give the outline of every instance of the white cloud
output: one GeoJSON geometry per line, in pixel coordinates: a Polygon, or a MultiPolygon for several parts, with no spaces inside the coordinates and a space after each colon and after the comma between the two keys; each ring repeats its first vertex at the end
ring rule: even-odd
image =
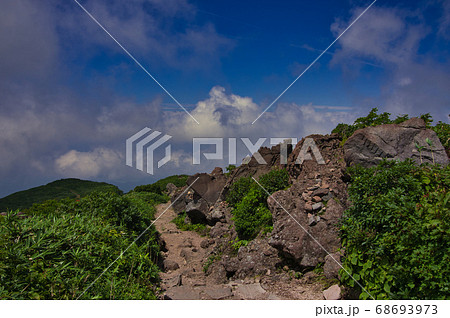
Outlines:
{"type": "Polygon", "coordinates": [[[97,148],[89,152],[81,152],[74,150],[70,151],[56,159],[56,169],[60,172],[63,177],[92,178],[102,175],[114,178],[115,173],[114,172],[123,162],[121,153],[110,149],[101,148],[97,148]]]}
{"type": "MultiPolygon", "coordinates": [[[[339,41],[339,47],[333,57],[330,65],[339,65],[352,80],[358,80],[359,72],[362,64],[351,62],[356,58],[375,62],[383,67],[384,71],[381,80],[381,87],[379,93],[379,98],[369,100],[370,104],[378,106],[383,110],[396,114],[404,114],[417,115],[430,112],[436,120],[446,120],[450,95],[450,69],[447,57],[441,61],[435,58],[436,50],[428,53],[427,46],[423,46],[424,40],[430,35],[432,30],[418,10],[413,12],[405,9],[380,7],[372,7],[339,41]]],[[[338,20],[330,26],[332,31],[336,36],[340,32],[361,12],[362,8],[353,11],[353,16],[347,21],[338,20]]],[[[441,19],[441,29],[445,26],[447,19],[441,19]]],[[[362,106],[368,106],[367,100],[361,100],[362,106]]],[[[430,7],[436,3],[429,3],[430,7]]],[[[447,1],[444,6],[449,6],[447,1]]],[[[427,8],[421,8],[424,12],[427,8]]]]}

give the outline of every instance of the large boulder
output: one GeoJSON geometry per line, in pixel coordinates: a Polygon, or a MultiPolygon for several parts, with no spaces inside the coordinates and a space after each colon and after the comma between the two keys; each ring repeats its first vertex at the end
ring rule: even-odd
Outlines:
{"type": "Polygon", "coordinates": [[[205,200],[208,206],[213,206],[216,202],[220,195],[227,181],[225,176],[221,173],[216,173],[218,172],[216,169],[214,174],[198,173],[188,178],[187,183],[196,194],[200,197],[205,200]]]}
{"type": "Polygon", "coordinates": [[[448,165],[448,157],[439,139],[434,131],[426,128],[425,122],[419,118],[413,118],[400,124],[389,124],[366,128],[358,130],[348,139],[344,145],[344,157],[347,165],[359,164],[365,167],[377,165],[384,158],[391,160],[404,160],[408,158],[412,159],[418,164],[424,162],[435,163],[443,165],[448,165]],[[427,140],[431,141],[431,147],[428,143],[427,140]],[[417,146],[421,147],[420,152],[417,146]]]}
{"type": "Polygon", "coordinates": [[[268,198],[268,204],[273,216],[273,230],[269,244],[278,250],[283,255],[291,259],[302,267],[309,268],[317,266],[319,263],[323,263],[328,253],[335,253],[340,247],[340,241],[338,235],[338,222],[342,215],[345,208],[333,198],[328,200],[326,207],[322,206],[318,211],[306,211],[307,202],[299,195],[297,190],[291,188],[286,191],[278,191],[268,198]]]}
{"type": "Polygon", "coordinates": [[[232,257],[226,254],[223,258],[221,262],[226,271],[227,277],[232,277],[236,279],[242,279],[248,277],[253,277],[257,275],[265,275],[269,271],[275,271],[278,264],[281,263],[277,250],[269,245],[266,239],[255,239],[239,249],[236,257],[232,257]]]}
{"type": "Polygon", "coordinates": [[[185,187],[178,188],[171,193],[170,195],[170,199],[172,203],[172,207],[177,214],[179,214],[183,213],[186,209],[186,207],[187,203],[191,201],[193,195],[192,191],[186,190],[187,186],[183,186],[185,187]]]}
{"type": "Polygon", "coordinates": [[[208,203],[202,198],[197,199],[199,200],[193,200],[187,203],[186,208],[186,215],[188,216],[192,223],[205,223],[207,219],[208,211],[209,213],[209,208],[208,203]]]}

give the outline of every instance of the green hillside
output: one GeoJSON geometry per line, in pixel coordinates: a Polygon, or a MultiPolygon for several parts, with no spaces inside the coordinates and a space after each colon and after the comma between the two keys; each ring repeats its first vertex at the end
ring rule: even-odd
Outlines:
{"type": "Polygon", "coordinates": [[[55,181],[45,185],[14,193],[5,197],[0,200],[0,212],[3,212],[9,209],[10,210],[23,209],[31,206],[35,203],[41,203],[47,200],[53,199],[74,198],[83,197],[95,191],[108,192],[112,191],[116,193],[121,193],[118,187],[104,182],[96,182],[71,178],[69,179],[64,179],[55,181]]]}

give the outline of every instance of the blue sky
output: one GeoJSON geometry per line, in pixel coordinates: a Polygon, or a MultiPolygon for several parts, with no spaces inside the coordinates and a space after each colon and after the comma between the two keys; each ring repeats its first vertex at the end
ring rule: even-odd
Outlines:
{"type": "MultiPolygon", "coordinates": [[[[450,98],[450,0],[416,1],[378,1],[252,126],[253,121],[323,50],[329,46],[372,1],[352,0],[330,1],[227,1],[151,0],[116,1],[86,0],[80,2],[167,90],[197,118],[201,125],[195,124],[156,83],[143,72],[103,30],[73,1],[6,0],[1,2],[0,24],[0,196],[62,178],[73,177],[111,182],[126,190],[171,174],[210,171],[215,166],[226,166],[225,160],[192,165],[192,137],[248,137],[255,141],[259,137],[302,137],[314,133],[329,133],[339,121],[350,123],[356,118],[365,115],[373,106],[396,115],[406,113],[414,115],[430,112],[436,120],[448,121],[450,98]],[[145,126],[172,135],[172,161],[152,176],[125,166],[125,140],[145,126]]],[[[239,149],[239,156],[246,156],[245,149],[239,149]]]]}

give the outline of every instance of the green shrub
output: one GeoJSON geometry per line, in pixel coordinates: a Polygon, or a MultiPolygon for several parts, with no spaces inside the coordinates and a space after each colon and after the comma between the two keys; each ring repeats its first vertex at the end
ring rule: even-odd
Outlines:
{"type": "Polygon", "coordinates": [[[272,230],[272,216],[267,204],[268,193],[272,194],[276,191],[284,189],[289,185],[289,176],[287,171],[282,169],[275,169],[260,177],[258,181],[264,189],[263,189],[255,182],[250,178],[242,178],[232,185],[227,197],[228,202],[235,208],[232,211],[236,231],[240,240],[250,240],[255,238],[261,231],[268,232],[272,230]]]}
{"type": "Polygon", "coordinates": [[[226,169],[225,175],[228,176],[237,168],[236,165],[233,165],[232,164],[228,165],[225,169],[226,169]]]}
{"type": "MultiPolygon", "coordinates": [[[[332,130],[332,133],[337,133],[345,143],[345,140],[352,136],[355,131],[359,129],[365,128],[371,126],[376,126],[384,124],[393,124],[391,123],[399,124],[409,119],[409,115],[403,115],[397,116],[396,120],[391,120],[390,117],[391,114],[386,112],[378,114],[378,108],[372,108],[368,115],[364,117],[357,118],[352,125],[341,123],[337,125],[335,129],[332,130]]],[[[423,119],[429,120],[429,114],[422,115],[423,119]]]]}
{"type": "Polygon", "coordinates": [[[237,203],[239,203],[247,194],[252,186],[254,185],[254,182],[251,177],[242,177],[232,184],[226,198],[227,202],[232,206],[235,207],[237,203]]]}
{"type": "Polygon", "coordinates": [[[183,212],[176,217],[170,222],[174,223],[177,227],[177,228],[183,231],[193,231],[198,233],[203,236],[207,234],[208,230],[205,224],[199,223],[194,224],[188,223],[185,222],[186,216],[186,212],[183,212]]]}
{"type": "Polygon", "coordinates": [[[38,213],[22,220],[15,211],[0,220],[0,299],[77,299],[80,295],[82,299],[156,299],[159,269],[156,265],[159,255],[159,246],[155,230],[152,226],[135,244],[131,244],[141,232],[151,224],[151,215],[146,211],[140,211],[127,199],[111,193],[99,193],[90,195],[78,201],[59,203],[53,212],[49,207],[50,202],[42,207],[45,213],[40,213],[38,206],[33,207],[38,213]],[[91,288],[82,296],[83,291],[115,260],[117,260],[91,288]],[[127,251],[119,258],[121,251],[127,251]]]}
{"type": "MultiPolygon", "coordinates": [[[[384,162],[376,167],[368,169],[356,167],[349,170],[352,180],[349,190],[349,194],[352,206],[345,212],[341,227],[341,239],[347,255],[342,266],[372,295],[378,299],[448,299],[450,295],[450,283],[448,274],[450,270],[450,216],[449,203],[450,167],[429,166],[415,167],[412,161],[398,162],[384,162]]],[[[347,273],[341,270],[342,282],[352,287],[358,287],[347,273]]],[[[366,292],[362,292],[360,298],[364,299],[370,297],[366,292]]]]}
{"type": "Polygon", "coordinates": [[[253,187],[249,192],[236,206],[233,210],[234,222],[236,230],[240,240],[250,240],[257,236],[257,235],[264,227],[272,225],[272,216],[267,206],[266,202],[267,196],[263,190],[253,187]]]}
{"type": "Polygon", "coordinates": [[[439,121],[437,125],[431,128],[436,132],[436,133],[441,143],[447,151],[447,154],[450,150],[450,125],[439,121]]]}
{"type": "Polygon", "coordinates": [[[289,186],[289,175],[287,171],[288,170],[280,169],[274,169],[269,172],[261,176],[258,181],[265,190],[271,194],[279,190],[283,190],[289,186]]]}

